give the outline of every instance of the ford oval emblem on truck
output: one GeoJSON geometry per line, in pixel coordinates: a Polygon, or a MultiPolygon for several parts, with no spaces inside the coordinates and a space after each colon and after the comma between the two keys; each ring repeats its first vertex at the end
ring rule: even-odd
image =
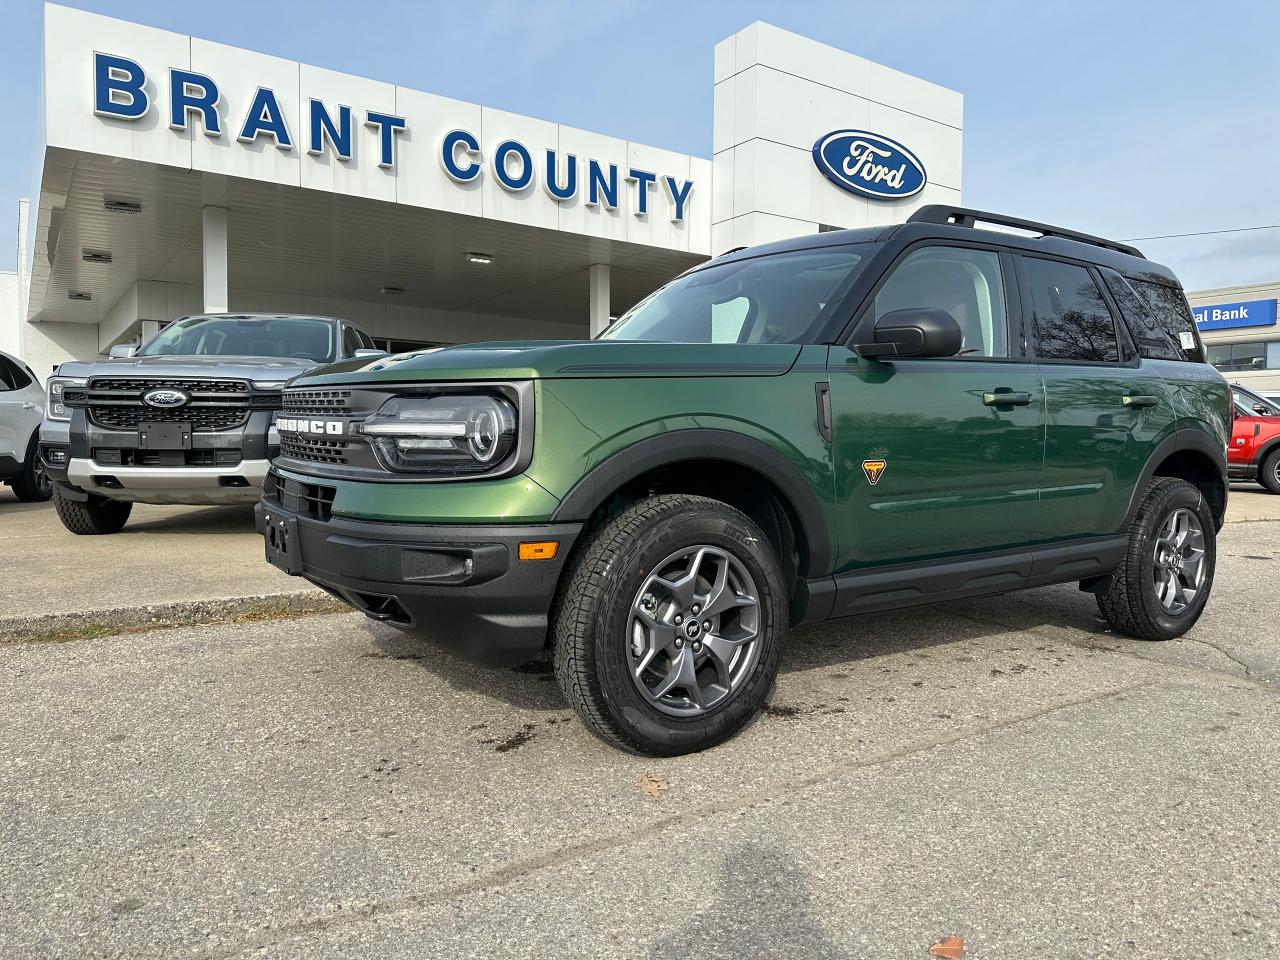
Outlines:
{"type": "Polygon", "coordinates": [[[180,390],[160,388],[151,390],[145,393],[142,398],[145,403],[154,407],[178,407],[186,404],[190,398],[188,394],[180,390]]]}
{"type": "Polygon", "coordinates": [[[910,197],[920,192],[927,181],[925,169],[919,159],[905,146],[883,136],[859,130],[837,130],[823,136],[813,145],[812,154],[816,165],[830,181],[844,190],[876,200],[894,200],[910,197]]]}

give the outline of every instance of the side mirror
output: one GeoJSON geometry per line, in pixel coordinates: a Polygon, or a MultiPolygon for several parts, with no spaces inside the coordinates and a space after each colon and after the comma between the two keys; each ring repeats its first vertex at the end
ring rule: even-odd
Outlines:
{"type": "Polygon", "coordinates": [[[129,358],[135,356],[139,348],[134,344],[118,344],[111,347],[109,351],[109,357],[114,359],[121,358],[129,358]]]}
{"type": "Polygon", "coordinates": [[[869,358],[892,357],[952,357],[960,352],[963,334],[958,322],[946,309],[909,308],[889,312],[882,316],[876,324],[874,332],[874,343],[857,345],[855,350],[860,356],[869,358]]]}
{"type": "Polygon", "coordinates": [[[1263,416],[1270,415],[1270,409],[1262,404],[1256,404],[1253,408],[1254,413],[1263,416]]]}
{"type": "Polygon", "coordinates": [[[371,360],[385,357],[389,355],[387,351],[376,348],[359,348],[354,352],[353,357],[371,360]]]}

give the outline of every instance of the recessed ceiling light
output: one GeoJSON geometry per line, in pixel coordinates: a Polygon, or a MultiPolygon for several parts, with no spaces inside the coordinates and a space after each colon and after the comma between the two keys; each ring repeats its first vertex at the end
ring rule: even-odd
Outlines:
{"type": "Polygon", "coordinates": [[[470,252],[466,254],[466,260],[471,263],[481,265],[488,265],[493,263],[494,259],[492,255],[475,252],[470,252]]]}
{"type": "Polygon", "coordinates": [[[380,293],[383,295],[394,296],[403,296],[406,292],[406,288],[395,286],[385,286],[380,289],[380,293]]]}
{"type": "Polygon", "coordinates": [[[111,212],[131,214],[139,214],[142,210],[142,206],[139,202],[125,200],[113,199],[104,199],[103,204],[104,210],[111,212]]]}
{"type": "Polygon", "coordinates": [[[92,297],[91,293],[80,291],[68,291],[68,299],[78,301],[90,301],[92,297]]]}
{"type": "Polygon", "coordinates": [[[110,264],[114,260],[111,252],[87,250],[82,250],[82,259],[84,262],[98,264],[110,264]]]}

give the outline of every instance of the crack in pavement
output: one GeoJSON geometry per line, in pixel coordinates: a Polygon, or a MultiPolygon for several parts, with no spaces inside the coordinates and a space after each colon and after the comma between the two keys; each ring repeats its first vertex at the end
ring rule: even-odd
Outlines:
{"type": "MultiPolygon", "coordinates": [[[[438,905],[457,898],[488,892],[511,884],[537,872],[558,867],[583,858],[648,840],[656,829],[670,829],[681,820],[674,814],[649,821],[636,829],[604,837],[572,843],[543,856],[526,859],[467,882],[456,883],[428,893],[412,894],[342,909],[339,913],[257,928],[276,939],[223,947],[194,948],[193,955],[212,957],[234,957],[271,948],[291,937],[438,905]]],[[[868,769],[969,740],[979,739],[1047,716],[1110,700],[1166,681],[1151,679],[1050,705],[966,730],[857,760],[833,764],[807,776],[793,779],[775,787],[759,789],[730,801],[698,807],[702,816],[728,814],[765,806],[853,772],[868,769]]]]}

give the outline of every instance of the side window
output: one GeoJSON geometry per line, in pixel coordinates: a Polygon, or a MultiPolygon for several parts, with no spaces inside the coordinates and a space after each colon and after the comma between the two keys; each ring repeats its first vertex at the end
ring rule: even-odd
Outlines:
{"type": "Polygon", "coordinates": [[[357,333],[362,347],[366,349],[378,349],[370,336],[361,331],[357,330],[357,333]]]}
{"type": "Polygon", "coordinates": [[[16,389],[18,385],[14,376],[14,372],[6,357],[0,357],[0,392],[8,392],[16,389]]]}
{"type": "Polygon", "coordinates": [[[362,346],[358,333],[354,328],[344,324],[342,327],[343,353],[345,357],[349,358],[355,356],[355,351],[362,346]]]}
{"type": "Polygon", "coordinates": [[[1140,356],[1151,359],[1180,360],[1184,358],[1177,335],[1172,333],[1158,321],[1150,309],[1148,304],[1125,278],[1115,271],[1108,268],[1099,268],[1105,283],[1117,305],[1124,321],[1133,337],[1140,356]]]}
{"type": "Polygon", "coordinates": [[[1119,352],[1115,323],[1101,293],[1088,270],[1072,264],[1032,257],[1022,257],[1031,294],[1038,341],[1038,356],[1043,359],[1088,362],[1119,362],[1119,352]]]}
{"type": "Polygon", "coordinates": [[[1128,282],[1144,300],[1153,319],[1164,331],[1177,355],[1177,359],[1199,362],[1204,360],[1203,346],[1199,338],[1193,315],[1182,291],[1175,287],[1153,282],[1134,279],[1128,282]]]}
{"type": "Polygon", "coordinates": [[[963,333],[961,354],[995,357],[1009,357],[1008,329],[1003,281],[999,254],[995,251],[957,247],[929,246],[911,252],[896,268],[876,296],[873,308],[876,322],[885,314],[900,309],[945,309],[957,320],[963,333]]]}

